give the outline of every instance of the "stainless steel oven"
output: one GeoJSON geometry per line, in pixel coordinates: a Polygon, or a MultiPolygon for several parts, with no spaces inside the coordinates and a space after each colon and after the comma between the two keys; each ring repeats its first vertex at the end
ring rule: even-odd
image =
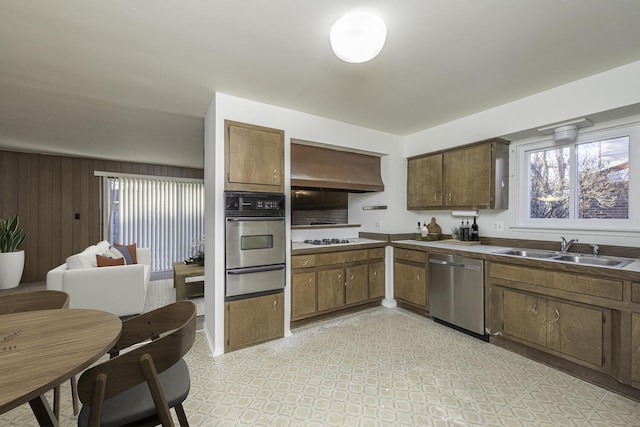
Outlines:
{"type": "Polygon", "coordinates": [[[226,269],[225,298],[229,300],[282,291],[285,285],[285,253],[286,249],[285,236],[285,194],[273,193],[225,192],[226,209],[225,207],[226,237],[225,264],[226,269]]]}

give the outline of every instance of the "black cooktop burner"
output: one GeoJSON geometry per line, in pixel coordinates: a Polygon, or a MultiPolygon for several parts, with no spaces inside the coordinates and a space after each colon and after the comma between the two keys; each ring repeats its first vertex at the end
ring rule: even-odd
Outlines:
{"type": "Polygon", "coordinates": [[[308,244],[317,245],[324,245],[337,244],[350,243],[348,239],[340,239],[334,238],[328,239],[330,238],[325,238],[321,240],[317,239],[311,240],[304,240],[304,243],[308,244]]]}

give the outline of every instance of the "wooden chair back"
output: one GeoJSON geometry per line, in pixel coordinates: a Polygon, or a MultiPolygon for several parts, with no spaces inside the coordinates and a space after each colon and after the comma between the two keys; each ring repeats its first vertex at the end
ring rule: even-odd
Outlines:
{"type": "Polygon", "coordinates": [[[165,399],[164,404],[165,408],[159,408],[163,397],[154,395],[154,386],[156,393],[160,393],[158,375],[178,362],[191,348],[195,340],[196,320],[196,307],[193,302],[184,300],[174,303],[123,321],[121,337],[109,352],[112,358],[85,371],[79,379],[78,390],[81,402],[91,405],[90,424],[101,421],[102,401],[144,382],[148,383],[159,413],[164,409],[167,415],[169,409],[165,399]],[[140,346],[128,348],[141,343],[146,343],[140,346]]]}
{"type": "Polygon", "coordinates": [[[23,312],[40,310],[68,308],[69,302],[69,295],[63,291],[49,290],[40,290],[42,291],[20,292],[0,296],[0,314],[7,314],[23,312]]]}

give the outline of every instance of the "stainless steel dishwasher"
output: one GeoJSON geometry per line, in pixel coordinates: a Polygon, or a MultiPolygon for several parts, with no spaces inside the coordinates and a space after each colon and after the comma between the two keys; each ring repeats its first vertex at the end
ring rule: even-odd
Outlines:
{"type": "Polygon", "coordinates": [[[485,332],[484,315],[484,284],[483,261],[481,260],[446,254],[429,254],[429,275],[428,288],[429,312],[433,319],[440,322],[464,331],[484,340],[488,341],[488,336],[485,332]]]}

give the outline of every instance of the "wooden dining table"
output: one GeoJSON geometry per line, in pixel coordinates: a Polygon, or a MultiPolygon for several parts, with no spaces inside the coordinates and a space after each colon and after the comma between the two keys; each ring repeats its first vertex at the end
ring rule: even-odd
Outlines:
{"type": "Polygon", "coordinates": [[[116,316],[103,311],[80,309],[57,309],[25,312],[12,314],[0,315],[0,414],[2,414],[28,402],[39,424],[43,426],[58,426],[57,421],[44,395],[49,390],[80,373],[107,353],[120,337],[123,322],[116,316]]]}

